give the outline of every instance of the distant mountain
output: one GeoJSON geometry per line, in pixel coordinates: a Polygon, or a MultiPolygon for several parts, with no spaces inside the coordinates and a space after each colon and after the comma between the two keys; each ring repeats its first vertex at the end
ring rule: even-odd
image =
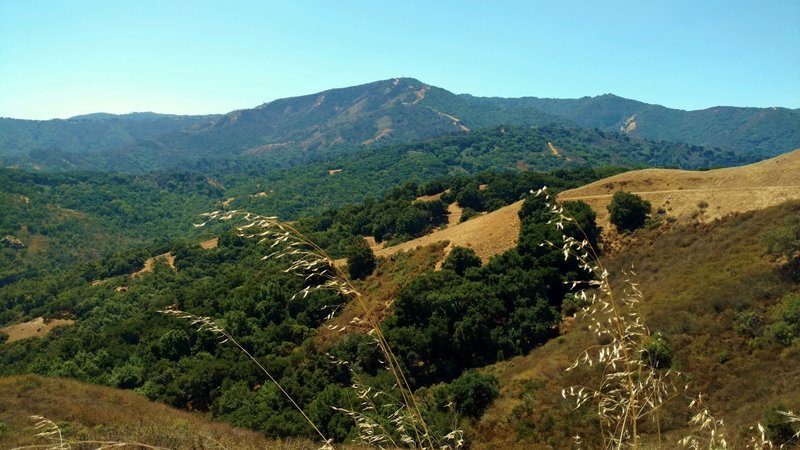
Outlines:
{"type": "Polygon", "coordinates": [[[289,158],[305,158],[334,149],[353,149],[414,142],[429,138],[500,126],[536,126],[556,124],[627,133],[632,137],[685,143],[731,151],[747,160],[767,158],[800,147],[800,111],[781,108],[745,108],[723,107],[688,112],[626,99],[609,94],[578,99],[492,98],[458,95],[411,78],[398,78],[269,102],[255,108],[235,111],[219,116],[173,116],[144,113],[117,116],[100,113],[53,121],[26,121],[0,118],[0,164],[59,170],[71,169],[118,170],[132,172],[189,167],[199,161],[217,161],[279,152],[289,158]]]}
{"type": "Polygon", "coordinates": [[[466,126],[491,126],[490,122],[503,119],[502,123],[512,123],[521,124],[534,117],[532,112],[536,112],[545,117],[555,117],[585,128],[595,128],[605,131],[620,131],[636,137],[659,141],[671,141],[720,148],[744,155],[749,155],[762,159],[800,148],[800,110],[781,108],[759,108],[717,107],[694,111],[684,111],[627,99],[610,94],[576,99],[548,99],[529,97],[515,99],[476,97],[464,94],[453,97],[449,92],[432,88],[431,93],[423,104],[446,110],[460,118],[466,126]]]}

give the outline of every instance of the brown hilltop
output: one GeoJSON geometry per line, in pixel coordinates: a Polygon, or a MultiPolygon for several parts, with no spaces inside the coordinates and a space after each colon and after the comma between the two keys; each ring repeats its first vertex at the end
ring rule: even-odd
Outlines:
{"type": "MultiPolygon", "coordinates": [[[[703,171],[695,171],[664,169],[646,169],[623,173],[574,189],[562,192],[558,197],[559,201],[580,200],[587,202],[597,212],[599,225],[609,229],[608,214],[606,207],[614,193],[619,190],[636,193],[652,203],[654,212],[660,208],[664,210],[666,216],[675,218],[679,222],[708,222],[734,213],[763,209],[793,199],[800,199],[800,149],[780,156],[747,166],[703,171]]],[[[522,201],[474,218],[466,222],[454,224],[425,236],[387,248],[374,247],[377,256],[386,256],[443,241],[450,241],[448,248],[459,246],[472,248],[484,261],[516,245],[520,226],[518,214],[522,201]]]]}
{"type": "Polygon", "coordinates": [[[800,149],[786,154],[746,166],[705,171],[694,171],[663,169],[647,169],[623,173],[578,188],[563,192],[558,197],[559,201],[584,200],[598,213],[598,221],[601,226],[608,226],[608,213],[606,207],[615,192],[621,190],[634,193],[651,202],[654,210],[663,209],[667,217],[673,217],[680,222],[693,221],[707,222],[734,213],[762,209],[793,199],[800,199],[800,149]]]}

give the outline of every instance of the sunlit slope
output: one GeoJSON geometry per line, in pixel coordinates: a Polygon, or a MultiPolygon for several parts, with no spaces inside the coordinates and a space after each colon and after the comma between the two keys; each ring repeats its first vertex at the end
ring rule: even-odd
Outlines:
{"type": "MultiPolygon", "coordinates": [[[[672,367],[684,374],[677,378],[675,397],[661,413],[664,448],[682,448],[676,443],[679,438],[690,434],[688,402],[699,393],[704,393],[710,413],[725,421],[727,435],[734,440],[732,448],[744,448],[744,441],[758,422],[764,423],[767,410],[778,405],[796,411],[800,405],[800,390],[796,381],[800,375],[800,339],[784,346],[770,338],[770,329],[778,320],[781,302],[788,293],[800,294],[800,285],[787,278],[775,262],[766,257],[766,238],[775,227],[800,214],[800,201],[791,201],[770,208],[733,215],[713,223],[680,225],[668,231],[654,230],[639,234],[640,244],[605,261],[620,294],[624,277],[621,271],[633,267],[636,282],[643,295],[639,310],[652,333],[661,333],[673,352],[672,367]]],[[[596,411],[589,407],[575,409],[575,401],[562,399],[562,390],[571,386],[599,387],[603,368],[583,365],[572,371],[565,370],[585,351],[601,341],[589,328],[591,319],[566,318],[562,324],[562,335],[526,355],[488,367],[501,379],[501,395],[485,413],[473,434],[478,436],[475,449],[539,449],[572,448],[573,436],[582,435],[585,445],[580,448],[595,448],[598,431],[596,411]]],[[[648,449],[657,440],[654,428],[648,418],[642,433],[648,449]]]]}
{"type": "Polygon", "coordinates": [[[654,214],[660,207],[667,217],[672,217],[682,222],[692,220],[707,222],[731,213],[761,209],[778,204],[790,199],[800,199],[800,149],[786,154],[746,166],[705,171],[695,171],[660,169],[648,169],[624,173],[601,180],[579,188],[563,192],[557,197],[562,201],[579,199],[587,202],[598,214],[600,225],[608,225],[608,213],[606,207],[615,192],[621,190],[634,193],[651,202],[654,214]]]}
{"type": "Polygon", "coordinates": [[[522,200],[494,211],[432,233],[428,235],[390,247],[375,250],[376,256],[388,256],[401,251],[406,251],[443,241],[449,241],[448,250],[454,246],[459,246],[473,249],[476,253],[485,262],[491,257],[514,247],[518,239],[520,223],[518,213],[522,204],[522,200]]]}

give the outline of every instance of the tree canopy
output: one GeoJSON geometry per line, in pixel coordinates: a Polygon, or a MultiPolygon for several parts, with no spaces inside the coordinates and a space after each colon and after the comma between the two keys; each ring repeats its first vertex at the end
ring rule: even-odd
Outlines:
{"type": "Polygon", "coordinates": [[[631,232],[644,226],[646,220],[652,209],[651,204],[637,195],[623,191],[617,191],[613,196],[611,201],[607,207],[610,214],[610,222],[616,227],[619,232],[631,232]]]}

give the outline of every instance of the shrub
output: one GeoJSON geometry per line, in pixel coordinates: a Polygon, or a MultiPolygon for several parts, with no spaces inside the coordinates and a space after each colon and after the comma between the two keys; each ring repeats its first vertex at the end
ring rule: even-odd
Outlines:
{"type": "Polygon", "coordinates": [[[656,333],[645,340],[642,344],[640,352],[642,360],[650,367],[659,369],[668,368],[671,366],[673,355],[673,351],[662,334],[656,333]]]}
{"type": "Polygon", "coordinates": [[[789,278],[793,280],[800,280],[800,219],[795,217],[771,228],[763,238],[767,247],[767,253],[778,260],[782,265],[789,278]]]}
{"type": "Polygon", "coordinates": [[[475,216],[479,215],[479,212],[471,208],[467,207],[462,210],[462,214],[459,220],[459,222],[464,222],[475,216]]]}
{"type": "Polygon", "coordinates": [[[613,196],[611,201],[607,207],[610,214],[610,222],[617,227],[618,232],[631,232],[644,226],[648,215],[652,208],[651,204],[635,194],[629,193],[622,191],[617,191],[613,196]]]}
{"type": "Polygon", "coordinates": [[[764,426],[766,429],[767,438],[774,442],[778,443],[779,445],[792,443],[796,441],[798,437],[787,416],[780,411],[787,411],[786,407],[782,405],[770,407],[766,412],[764,418],[764,426]]]}
{"type": "Polygon", "coordinates": [[[599,246],[598,244],[601,231],[596,222],[596,214],[586,202],[579,200],[563,202],[563,206],[566,211],[575,221],[565,224],[565,234],[577,239],[584,238],[588,240],[589,244],[595,251],[599,251],[599,246]]]}
{"type": "Polygon", "coordinates": [[[449,385],[447,389],[449,396],[455,404],[457,410],[462,414],[475,418],[479,417],[488,406],[499,394],[499,382],[497,378],[491,374],[483,375],[475,370],[468,370],[449,385]]]}

